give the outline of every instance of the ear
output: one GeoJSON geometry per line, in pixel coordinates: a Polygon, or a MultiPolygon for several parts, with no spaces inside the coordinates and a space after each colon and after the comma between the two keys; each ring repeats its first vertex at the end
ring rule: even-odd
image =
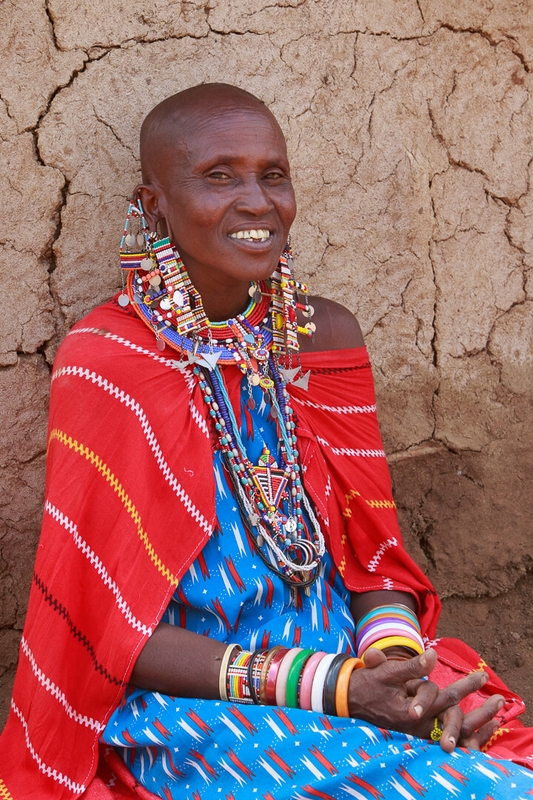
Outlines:
{"type": "Polygon", "coordinates": [[[160,189],[150,184],[140,184],[134,189],[134,194],[140,198],[148,226],[151,231],[156,231],[158,223],[165,221],[165,215],[161,207],[162,194],[160,189]]]}

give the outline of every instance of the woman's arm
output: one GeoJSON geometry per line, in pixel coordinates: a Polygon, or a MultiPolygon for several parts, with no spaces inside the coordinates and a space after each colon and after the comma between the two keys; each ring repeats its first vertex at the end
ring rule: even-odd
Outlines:
{"type": "Polygon", "coordinates": [[[222,658],[228,645],[217,640],[165,623],[160,623],[140,653],[130,679],[130,684],[151,691],[157,691],[174,696],[195,697],[206,699],[220,699],[219,688],[219,677],[222,658]]]}

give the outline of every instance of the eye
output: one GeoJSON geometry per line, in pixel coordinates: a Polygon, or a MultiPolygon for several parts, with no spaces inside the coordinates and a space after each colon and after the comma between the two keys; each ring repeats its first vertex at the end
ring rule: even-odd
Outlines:
{"type": "Polygon", "coordinates": [[[287,179],[287,175],[281,170],[273,169],[264,174],[263,178],[268,181],[278,181],[282,180],[287,179]]]}
{"type": "Polygon", "coordinates": [[[226,171],[218,169],[219,170],[213,170],[207,174],[207,177],[216,181],[225,181],[230,180],[231,177],[229,173],[226,171]]]}

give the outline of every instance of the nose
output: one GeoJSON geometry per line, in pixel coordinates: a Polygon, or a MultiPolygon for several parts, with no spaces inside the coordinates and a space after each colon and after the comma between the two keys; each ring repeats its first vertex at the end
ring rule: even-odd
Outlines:
{"type": "Polygon", "coordinates": [[[239,185],[239,191],[235,206],[236,210],[256,216],[260,216],[273,209],[273,203],[266,187],[262,183],[258,176],[252,175],[241,181],[239,185]]]}

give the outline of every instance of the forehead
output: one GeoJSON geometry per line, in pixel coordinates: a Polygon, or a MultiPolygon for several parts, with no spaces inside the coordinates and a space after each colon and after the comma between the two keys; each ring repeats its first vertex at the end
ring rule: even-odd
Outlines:
{"type": "Polygon", "coordinates": [[[168,132],[167,142],[170,146],[168,154],[172,160],[185,167],[200,168],[211,161],[246,160],[263,161],[267,163],[286,161],[287,157],[285,140],[277,121],[267,109],[259,107],[247,108],[240,107],[230,108],[224,107],[189,116],[184,120],[174,122],[168,132]]]}

